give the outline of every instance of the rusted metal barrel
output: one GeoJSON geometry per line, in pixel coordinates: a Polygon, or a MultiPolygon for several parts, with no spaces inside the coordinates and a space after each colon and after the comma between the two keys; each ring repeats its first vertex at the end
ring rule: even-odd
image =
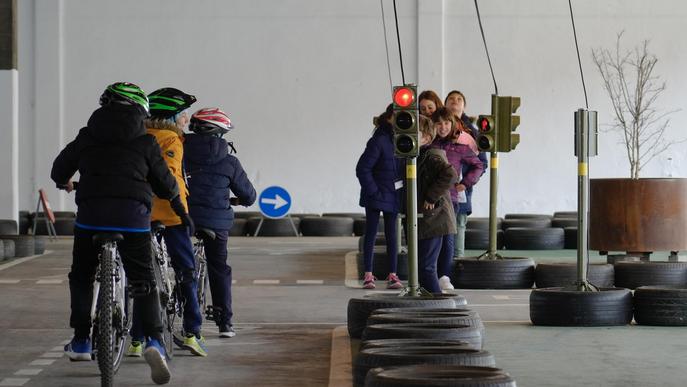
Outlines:
{"type": "Polygon", "coordinates": [[[590,179],[590,228],[589,245],[591,249],[601,251],[652,252],[655,251],[687,251],[687,179],[677,178],[617,179],[590,179]]]}

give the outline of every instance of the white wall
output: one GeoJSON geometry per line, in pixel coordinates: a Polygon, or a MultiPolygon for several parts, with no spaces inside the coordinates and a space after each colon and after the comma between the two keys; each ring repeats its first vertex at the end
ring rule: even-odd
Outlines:
{"type": "MultiPolygon", "coordinates": [[[[147,91],[173,85],[198,96],[196,107],[218,105],[228,112],[237,127],[228,138],[236,143],[241,161],[259,190],[277,183],[292,192],[294,212],[360,211],[354,167],[372,130],[371,119],[390,102],[389,82],[379,1],[257,0],[232,1],[128,0],[114,2],[86,0],[20,0],[19,5],[19,86],[20,208],[32,208],[37,187],[53,187],[48,177],[52,159],[86,122],[106,84],[122,80],[138,83],[147,91]]],[[[501,156],[501,212],[548,212],[574,208],[576,172],[572,141],[572,111],[584,105],[566,2],[493,0],[479,4],[501,95],[522,96],[520,133],[523,139],[515,152],[501,156]]],[[[398,5],[406,81],[444,93],[456,87],[467,94],[469,115],[487,112],[493,88],[471,0],[397,1],[398,5]]],[[[591,0],[574,2],[591,108],[599,111],[601,123],[610,123],[609,106],[590,58],[590,48],[614,44],[615,33],[624,28],[628,45],[649,37],[660,60],[656,70],[669,84],[661,105],[668,109],[684,107],[678,93],[687,85],[682,69],[687,53],[687,43],[678,37],[687,7],[678,1],[607,1],[600,4],[591,0]]],[[[599,153],[591,165],[591,177],[628,175],[625,158],[617,136],[603,133],[599,153]]],[[[685,176],[687,144],[682,143],[659,158],[645,171],[644,176],[685,176]]],[[[391,0],[384,0],[393,84],[401,83],[391,0]]],[[[485,174],[475,196],[475,215],[487,215],[488,178],[485,174]]],[[[669,137],[684,137],[685,111],[675,114],[669,137]]],[[[72,199],[51,189],[49,193],[55,209],[73,208],[72,199]]]]}

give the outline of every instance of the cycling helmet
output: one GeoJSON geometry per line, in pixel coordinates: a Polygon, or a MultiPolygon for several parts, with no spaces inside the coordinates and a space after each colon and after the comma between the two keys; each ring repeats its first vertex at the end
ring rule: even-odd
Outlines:
{"type": "Polygon", "coordinates": [[[138,106],[144,110],[147,115],[149,112],[149,101],[144,91],[138,86],[132,83],[124,82],[119,82],[111,84],[107,87],[101,96],[99,102],[101,106],[104,106],[113,103],[138,106]]]}
{"type": "Polygon", "coordinates": [[[152,117],[169,118],[189,108],[194,103],[196,102],[196,97],[185,93],[175,88],[168,87],[159,89],[149,94],[148,98],[150,102],[150,113],[152,117]]]}
{"type": "Polygon", "coordinates": [[[190,119],[189,130],[199,134],[212,134],[223,135],[233,128],[232,124],[228,116],[220,108],[204,108],[195,112],[190,119]]]}

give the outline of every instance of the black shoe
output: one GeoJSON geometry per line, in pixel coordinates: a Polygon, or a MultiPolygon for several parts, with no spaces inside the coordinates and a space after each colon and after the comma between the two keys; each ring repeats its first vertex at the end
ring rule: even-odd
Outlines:
{"type": "Polygon", "coordinates": [[[236,333],[231,325],[226,324],[219,327],[219,334],[220,338],[230,338],[235,337],[236,333]]]}

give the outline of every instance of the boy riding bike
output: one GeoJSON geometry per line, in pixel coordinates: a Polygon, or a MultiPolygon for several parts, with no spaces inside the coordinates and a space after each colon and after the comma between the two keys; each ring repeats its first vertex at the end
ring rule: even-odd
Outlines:
{"type": "MultiPolygon", "coordinates": [[[[188,195],[183,168],[183,132],[189,121],[187,110],[197,99],[193,96],[174,88],[162,88],[149,94],[150,110],[150,117],[144,121],[148,134],[154,136],[160,147],[162,156],[178,185],[180,202],[183,206],[177,209],[172,208],[169,201],[159,198],[153,198],[152,221],[160,221],[165,227],[162,233],[180,289],[180,294],[183,306],[183,329],[184,333],[183,346],[197,356],[207,356],[207,352],[201,332],[202,318],[197,297],[197,281],[195,275],[195,263],[192,243],[188,228],[177,214],[178,211],[187,212],[186,199],[188,195]]],[[[131,335],[133,340],[127,351],[127,356],[141,356],[143,337],[138,316],[135,313],[131,335]]]]}
{"type": "Polygon", "coordinates": [[[232,204],[251,205],[256,201],[256,192],[237,158],[229,154],[229,144],[221,137],[233,128],[228,116],[218,108],[204,108],[193,114],[190,121],[189,130],[195,133],[186,135],[184,144],[185,156],[184,160],[188,174],[189,189],[190,193],[189,202],[190,213],[198,227],[208,228],[215,232],[215,239],[203,237],[215,320],[221,338],[230,338],[236,335],[231,321],[233,315],[231,301],[232,268],[227,264],[227,240],[233,221],[232,204]],[[230,189],[238,198],[238,203],[230,203],[230,189]]]}
{"type": "Polygon", "coordinates": [[[98,262],[99,247],[93,243],[92,236],[104,232],[119,232],[125,238],[117,244],[129,282],[135,289],[135,312],[141,316],[144,334],[148,338],[144,356],[151,369],[151,377],[156,384],[169,383],[170,373],[165,360],[166,354],[161,342],[160,306],[152,269],[152,249],[149,231],[153,192],[160,198],[170,200],[185,224],[191,224],[190,217],[183,210],[177,185],[161,156],[160,149],[152,136],[147,135],[142,121],[148,114],[148,100],[145,93],[135,84],[120,82],[108,86],[100,98],[100,108],[95,111],[77,137],[62,150],[53,163],[51,177],[59,187],[70,191],[74,188],[70,178],[78,171],[81,178],[75,199],[78,209],[74,235],[73,258],[69,280],[71,300],[70,326],[74,329],[74,337],[65,347],[65,352],[70,359],[76,361],[91,360],[90,314],[94,277],[98,262]]]}

